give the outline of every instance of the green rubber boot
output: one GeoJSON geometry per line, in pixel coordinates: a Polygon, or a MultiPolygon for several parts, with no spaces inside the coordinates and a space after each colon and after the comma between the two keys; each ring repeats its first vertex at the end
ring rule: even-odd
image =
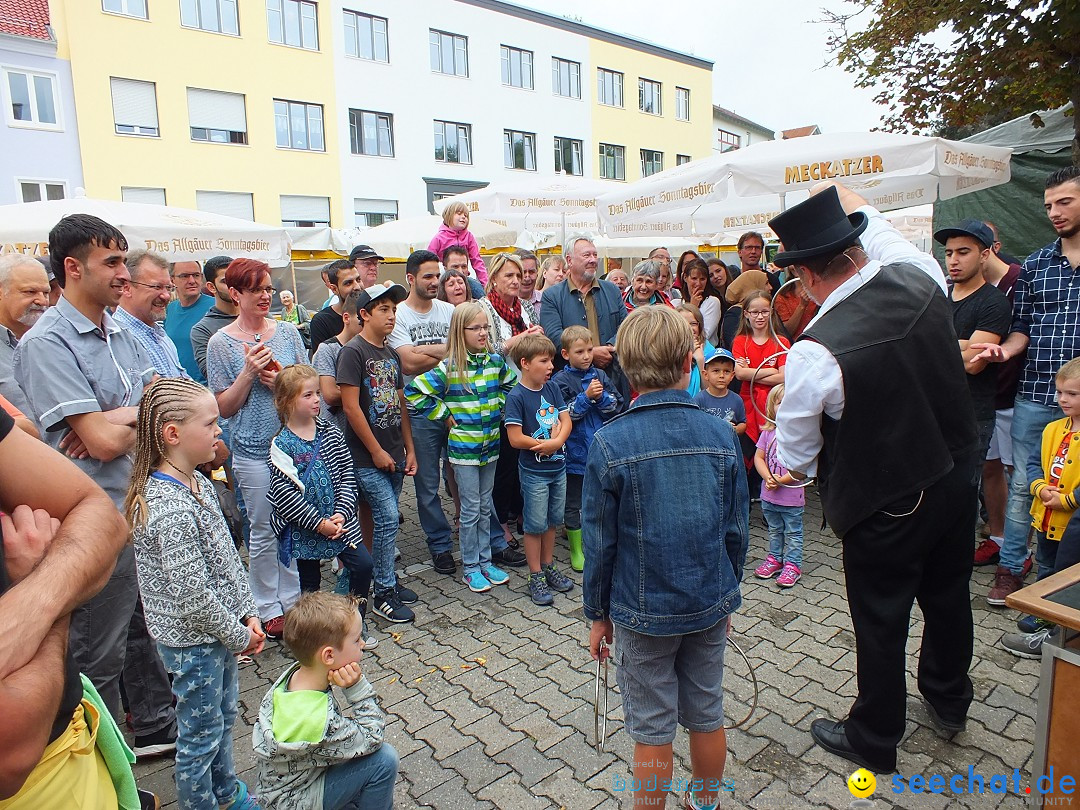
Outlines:
{"type": "Polygon", "coordinates": [[[577,572],[583,572],[584,558],[582,547],[582,533],[581,529],[567,529],[566,531],[570,552],[570,564],[572,569],[577,572]]]}

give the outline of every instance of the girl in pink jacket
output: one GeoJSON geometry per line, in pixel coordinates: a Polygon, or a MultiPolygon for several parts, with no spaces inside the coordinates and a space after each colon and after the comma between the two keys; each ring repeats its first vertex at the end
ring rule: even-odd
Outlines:
{"type": "Polygon", "coordinates": [[[476,238],[468,231],[469,217],[469,210],[464,202],[455,202],[448,205],[442,213],[444,223],[429,243],[428,250],[433,252],[442,259],[444,251],[450,246],[459,245],[467,250],[476,276],[480,283],[486,286],[488,279],[487,269],[480,255],[476,238]]]}

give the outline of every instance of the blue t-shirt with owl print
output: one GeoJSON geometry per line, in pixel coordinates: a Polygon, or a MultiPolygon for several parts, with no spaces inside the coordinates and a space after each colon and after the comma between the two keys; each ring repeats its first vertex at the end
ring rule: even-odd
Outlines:
{"type": "MultiPolygon", "coordinates": [[[[518,382],[507,396],[504,411],[504,421],[506,425],[519,424],[524,435],[533,437],[538,441],[549,439],[557,429],[560,414],[567,409],[558,386],[549,380],[540,390],[535,391],[518,382]]],[[[519,451],[519,466],[530,471],[546,473],[558,473],[565,469],[565,452],[561,449],[551,456],[540,456],[527,450],[519,451]]]]}

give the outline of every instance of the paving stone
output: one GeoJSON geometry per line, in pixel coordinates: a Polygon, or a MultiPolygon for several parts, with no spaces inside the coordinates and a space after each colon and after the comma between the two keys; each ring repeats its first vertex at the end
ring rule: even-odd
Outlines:
{"type": "Polygon", "coordinates": [[[525,787],[530,788],[543,779],[560,768],[563,764],[557,760],[546,756],[538,750],[534,741],[527,737],[493,756],[496,761],[510,766],[521,778],[522,783],[525,787]]]}
{"type": "Polygon", "coordinates": [[[485,753],[489,756],[493,756],[521,740],[527,739],[525,734],[507,727],[502,717],[496,713],[490,711],[484,717],[463,728],[463,732],[478,739],[484,745],[485,753]]]}
{"type": "Polygon", "coordinates": [[[445,769],[434,759],[434,752],[428,745],[404,757],[399,760],[399,773],[412,784],[412,795],[420,796],[441,785],[453,776],[453,772],[445,769]]]}
{"type": "Polygon", "coordinates": [[[465,807],[481,810],[495,807],[492,803],[475,799],[469,795],[465,788],[464,779],[458,775],[454,775],[453,777],[435,788],[417,797],[417,806],[423,808],[435,808],[435,810],[460,810],[465,807]]]}
{"type": "Polygon", "coordinates": [[[490,801],[498,808],[513,808],[517,810],[546,810],[557,807],[544,797],[539,796],[522,786],[520,778],[515,772],[511,773],[482,788],[477,794],[478,798],[490,801]]]}
{"type": "Polygon", "coordinates": [[[475,743],[475,738],[463,734],[454,728],[450,716],[445,716],[444,718],[432,724],[426,726],[414,732],[416,737],[425,741],[433,748],[435,760],[440,762],[475,743]]]}
{"type": "Polygon", "coordinates": [[[443,768],[451,768],[460,774],[464,776],[468,793],[475,795],[483,788],[510,772],[510,768],[505,764],[495,762],[485,751],[482,743],[476,742],[442,761],[443,768]]]}

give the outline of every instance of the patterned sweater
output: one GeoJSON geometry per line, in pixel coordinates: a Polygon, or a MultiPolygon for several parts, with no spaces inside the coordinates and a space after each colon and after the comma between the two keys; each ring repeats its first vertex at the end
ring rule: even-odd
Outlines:
{"type": "Polygon", "coordinates": [[[150,635],[158,642],[169,647],[186,647],[217,642],[224,644],[232,652],[240,653],[248,646],[249,632],[241,620],[258,614],[250,589],[247,573],[241,561],[209,480],[195,471],[202,496],[200,501],[182,482],[156,473],[148,481],[144,490],[149,510],[146,524],[135,529],[133,535],[140,592],[150,635]]]}
{"type": "Polygon", "coordinates": [[[448,455],[452,462],[464,465],[485,465],[499,458],[500,424],[506,395],[516,382],[516,373],[499,354],[469,354],[465,381],[456,373],[448,380],[450,359],[446,359],[426,373],[415,378],[404,390],[406,398],[418,413],[433,421],[442,422],[452,415],[456,424],[449,432],[448,455]]]}

